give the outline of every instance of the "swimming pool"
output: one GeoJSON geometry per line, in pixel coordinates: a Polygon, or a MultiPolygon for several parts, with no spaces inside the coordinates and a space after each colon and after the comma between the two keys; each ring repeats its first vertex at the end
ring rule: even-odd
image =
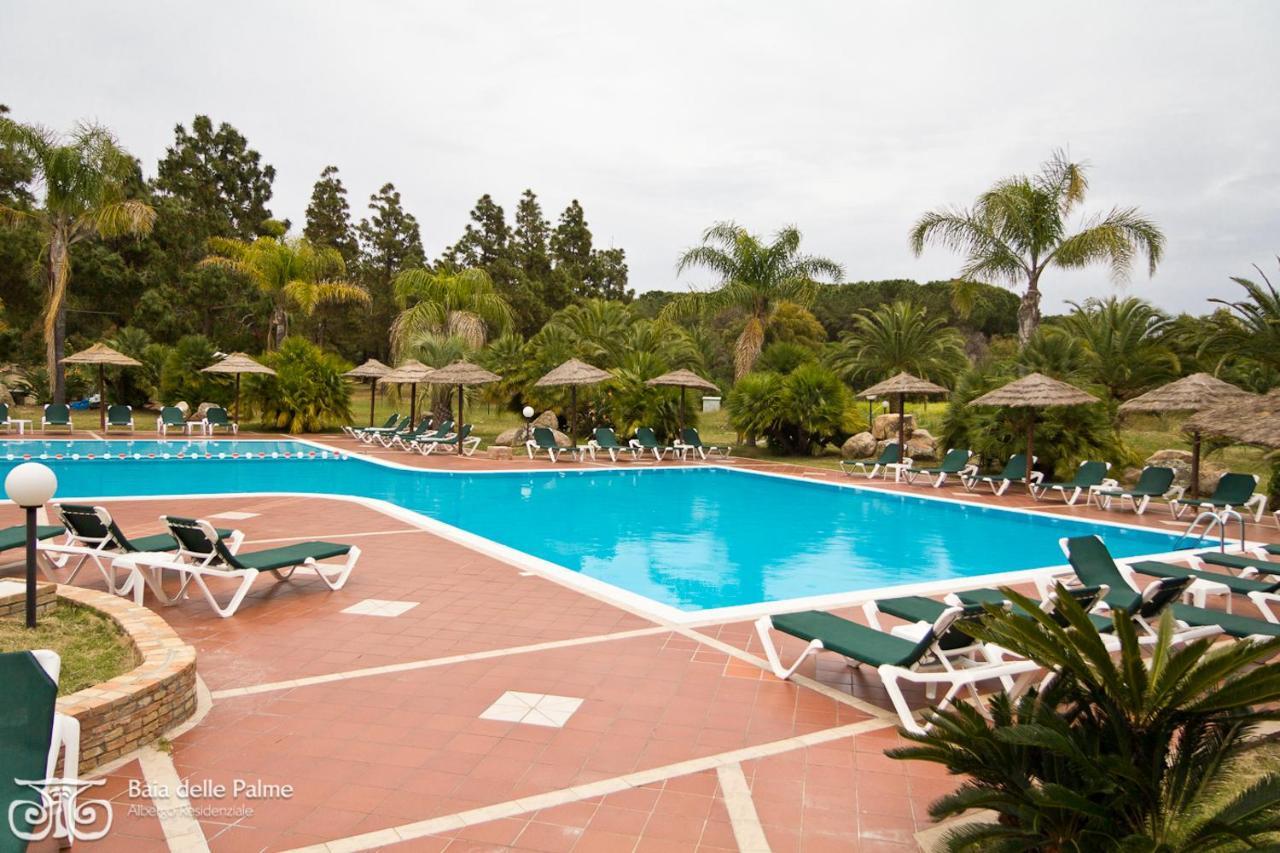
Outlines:
{"type": "Polygon", "coordinates": [[[232,440],[175,438],[171,439],[117,439],[113,440],[45,439],[0,440],[0,459],[14,460],[71,458],[88,459],[206,459],[258,458],[276,456],[299,456],[303,458],[339,458],[345,455],[334,449],[323,449],[313,444],[296,441],[232,440]]]}
{"type": "MultiPolygon", "coordinates": [[[[102,464],[64,458],[45,460],[57,472],[59,498],[269,492],[292,492],[358,496],[383,500],[684,613],[1057,566],[1063,563],[1058,538],[1100,532],[1118,558],[1163,553],[1177,549],[1179,537],[1154,530],[1095,523],[867,489],[840,488],[829,484],[714,467],[625,470],[599,469],[478,473],[430,472],[374,463],[359,458],[230,460],[202,467],[195,480],[190,465],[129,458],[102,464]]],[[[0,462],[0,477],[16,462],[0,462]]]]}

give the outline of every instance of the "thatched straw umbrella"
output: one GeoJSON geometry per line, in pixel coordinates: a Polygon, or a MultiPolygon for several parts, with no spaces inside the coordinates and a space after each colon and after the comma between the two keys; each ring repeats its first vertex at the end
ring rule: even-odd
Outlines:
{"type": "Polygon", "coordinates": [[[388,374],[392,370],[380,361],[371,358],[357,367],[343,374],[347,378],[368,379],[370,387],[369,427],[372,427],[374,423],[377,379],[388,374]]]}
{"type": "Polygon", "coordinates": [[[576,359],[571,358],[542,377],[534,383],[536,387],[570,386],[571,392],[570,421],[570,442],[574,441],[576,429],[576,388],[581,385],[593,385],[611,378],[610,373],[576,359]]]}
{"type": "Polygon", "coordinates": [[[1097,398],[1073,386],[1038,373],[1032,373],[985,394],[971,401],[970,405],[1031,409],[1027,430],[1026,466],[1029,486],[1034,454],[1035,409],[1049,407],[1082,405],[1100,402],[1097,398]]]}
{"type": "Polygon", "coordinates": [[[685,401],[685,391],[689,388],[717,393],[719,389],[714,384],[693,372],[686,369],[677,369],[645,381],[647,386],[660,386],[677,387],[681,388],[680,405],[678,412],[678,429],[681,436],[683,432],[683,413],[685,401]]]}
{"type": "MultiPolygon", "coordinates": [[[[1122,404],[1118,410],[1123,414],[1138,412],[1161,413],[1194,413],[1228,404],[1247,400],[1253,396],[1246,391],[1206,373],[1195,373],[1149,391],[1122,404]]],[[[1199,498],[1199,473],[1201,450],[1201,430],[1189,430],[1192,437],[1192,455],[1190,479],[1191,498],[1199,498]]]]}
{"type": "Polygon", "coordinates": [[[1188,432],[1198,431],[1206,434],[1226,438],[1240,443],[1255,445],[1271,449],[1280,449],[1280,389],[1264,395],[1258,395],[1200,412],[1184,423],[1182,429],[1188,432]]]}
{"type": "Polygon", "coordinates": [[[238,352],[228,355],[218,362],[204,369],[200,372],[235,375],[235,394],[234,421],[239,424],[239,408],[241,375],[247,373],[251,374],[276,375],[274,370],[261,364],[244,353],[238,352]]]}
{"type": "Polygon", "coordinates": [[[940,394],[944,395],[950,393],[947,389],[908,373],[904,371],[863,391],[859,396],[865,399],[872,399],[895,393],[898,399],[898,452],[900,461],[906,456],[905,433],[905,416],[904,399],[907,394],[929,395],[940,394]]]}
{"type": "MultiPolygon", "coordinates": [[[[457,385],[458,399],[457,430],[461,429],[463,420],[464,386],[480,385],[500,381],[501,377],[477,365],[459,361],[434,371],[427,378],[427,383],[443,385],[457,385]]],[[[461,455],[463,451],[463,442],[458,440],[456,454],[461,455]]]]}
{"type": "Polygon", "coordinates": [[[410,359],[376,380],[380,384],[412,384],[410,423],[416,422],[416,409],[417,385],[425,380],[433,372],[432,368],[414,359],[410,359]]]}
{"type": "Polygon", "coordinates": [[[100,420],[100,429],[105,432],[107,404],[105,394],[105,365],[128,367],[142,366],[140,362],[119,352],[108,346],[99,342],[84,350],[63,359],[63,363],[76,364],[96,364],[98,368],[98,381],[100,420]]]}

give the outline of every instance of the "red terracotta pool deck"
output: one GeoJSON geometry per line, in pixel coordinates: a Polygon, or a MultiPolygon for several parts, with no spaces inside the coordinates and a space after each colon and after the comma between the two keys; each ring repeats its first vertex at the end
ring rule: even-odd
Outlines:
{"type": "MultiPolygon", "coordinates": [[[[159,531],[159,513],[204,516],[230,511],[254,515],[225,523],[246,531],[245,550],[312,538],[356,542],[364,553],[347,586],[335,593],[303,574],[284,584],[262,579],[234,617],[220,620],[199,597],[158,611],[198,652],[198,671],[207,691],[203,718],[169,745],[174,778],[202,785],[292,785],[289,797],[191,797],[194,837],[151,813],[150,798],[129,798],[129,782],[152,774],[133,758],[108,770],[95,796],[113,800],[115,823],[106,839],[75,845],[84,850],[480,850],[582,851],[651,850],[905,851],[919,849],[916,834],[931,827],[927,806],[958,783],[935,766],[889,759],[883,752],[901,742],[879,680],[828,655],[808,661],[793,681],[779,681],[769,672],[751,624],[740,619],[685,626],[662,621],[490,557],[366,506],[334,498],[264,497],[110,501],[116,521],[132,536],[159,531]],[[507,691],[582,700],[562,728],[481,717],[507,691]],[[342,612],[368,598],[414,605],[394,618],[342,612]]],[[[940,491],[961,500],[1182,529],[1158,509],[1142,517],[1033,501],[1024,495],[969,494],[958,488],[940,491]]],[[[462,470],[544,468],[550,463],[414,455],[380,450],[374,454],[417,467],[462,470]]],[[[839,472],[733,459],[735,466],[827,480],[846,480],[839,472]]],[[[1280,542],[1270,520],[1250,527],[1251,538],[1280,542]]],[[[348,439],[320,439],[344,450],[367,451],[348,439]]],[[[18,521],[14,507],[2,506],[0,527],[18,521]]],[[[101,587],[88,568],[76,581],[101,587]]],[[[860,484],[899,490],[909,487],[862,480],[860,484]]],[[[861,621],[861,608],[844,608],[840,613],[861,621]]],[[[784,655],[803,647],[786,637],[784,655]]]]}

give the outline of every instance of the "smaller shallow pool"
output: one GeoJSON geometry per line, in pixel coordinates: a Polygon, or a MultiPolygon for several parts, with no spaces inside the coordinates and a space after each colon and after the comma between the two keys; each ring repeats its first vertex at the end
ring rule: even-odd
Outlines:
{"type": "Polygon", "coordinates": [[[335,450],[324,450],[314,445],[297,441],[193,439],[176,438],[172,439],[131,439],[105,440],[69,439],[14,439],[0,440],[0,459],[13,460],[38,459],[205,459],[318,458],[326,459],[345,458],[345,454],[335,450]]]}

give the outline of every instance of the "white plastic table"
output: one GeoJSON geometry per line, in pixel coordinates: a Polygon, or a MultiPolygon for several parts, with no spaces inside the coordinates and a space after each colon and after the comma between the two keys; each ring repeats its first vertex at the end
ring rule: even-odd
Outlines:
{"type": "Polygon", "coordinates": [[[26,427],[33,422],[29,419],[11,419],[7,422],[11,425],[16,425],[19,435],[25,434],[26,427]]]}

